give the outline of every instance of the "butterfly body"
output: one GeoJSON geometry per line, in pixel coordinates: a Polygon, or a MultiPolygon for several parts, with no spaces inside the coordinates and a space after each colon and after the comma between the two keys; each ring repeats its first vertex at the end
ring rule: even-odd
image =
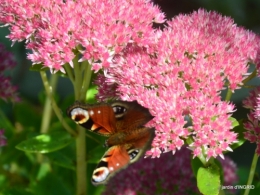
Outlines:
{"type": "Polygon", "coordinates": [[[93,105],[76,102],[68,108],[67,112],[68,116],[78,124],[89,130],[104,136],[108,137],[105,144],[108,148],[104,155],[101,159],[93,173],[92,182],[95,185],[106,183],[109,177],[110,177],[120,169],[125,167],[129,164],[136,161],[145,151],[151,142],[154,136],[154,129],[143,126],[153,118],[148,109],[144,108],[136,102],[115,101],[109,104],[103,103],[93,105]]]}

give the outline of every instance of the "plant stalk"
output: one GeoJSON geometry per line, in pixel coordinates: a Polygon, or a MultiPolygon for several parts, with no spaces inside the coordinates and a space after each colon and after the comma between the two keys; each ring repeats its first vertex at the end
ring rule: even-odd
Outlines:
{"type": "Polygon", "coordinates": [[[53,109],[55,113],[62,125],[72,136],[76,136],[77,134],[66,122],[63,118],[62,114],[53,97],[52,91],[52,87],[49,84],[48,79],[46,75],[46,72],[44,71],[40,71],[40,73],[45,90],[48,97],[50,98],[51,102],[52,109],[53,109]]]}
{"type": "MultiPolygon", "coordinates": [[[[253,185],[252,184],[253,180],[257,164],[258,159],[258,155],[255,153],[253,158],[250,170],[248,179],[247,186],[253,185]]],[[[248,195],[250,191],[250,188],[248,187],[245,189],[244,195],[248,195]]]]}
{"type": "MultiPolygon", "coordinates": [[[[80,126],[77,126],[77,129],[78,135],[76,139],[76,155],[77,165],[76,169],[77,185],[77,195],[86,195],[87,193],[87,183],[86,178],[87,172],[86,155],[87,151],[86,144],[86,136],[85,129],[80,126]]],[[[84,63],[78,63],[77,57],[73,60],[74,66],[74,75],[75,75],[73,84],[74,86],[75,100],[78,100],[82,102],[85,102],[87,90],[88,90],[90,83],[91,76],[91,72],[90,65],[83,62],[84,63]]]]}

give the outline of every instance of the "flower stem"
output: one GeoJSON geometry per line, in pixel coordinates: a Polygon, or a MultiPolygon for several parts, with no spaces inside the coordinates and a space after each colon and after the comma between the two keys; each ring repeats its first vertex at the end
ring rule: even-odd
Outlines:
{"type": "MultiPolygon", "coordinates": [[[[247,185],[251,185],[252,183],[255,172],[255,170],[257,165],[258,157],[258,156],[255,152],[253,159],[250,170],[249,175],[249,176],[248,180],[247,185]]],[[[248,195],[250,190],[250,188],[246,188],[245,193],[244,191],[244,195],[248,195]]]]}
{"type": "Polygon", "coordinates": [[[229,89],[228,88],[227,93],[225,99],[226,101],[230,101],[232,95],[232,91],[229,89]]]}
{"type": "MultiPolygon", "coordinates": [[[[77,185],[77,195],[86,195],[87,191],[87,186],[86,177],[87,173],[86,154],[86,141],[85,130],[81,126],[77,126],[77,129],[78,135],[76,139],[76,153],[77,165],[76,169],[77,185]]],[[[90,65],[86,62],[80,63],[79,64],[77,59],[76,57],[73,61],[74,65],[74,76],[75,74],[73,86],[74,85],[75,100],[83,101],[84,103],[85,99],[87,90],[89,87],[90,82],[91,78],[91,72],[90,65]]]]}
{"type": "Polygon", "coordinates": [[[256,68],[247,78],[243,80],[243,84],[245,84],[252,79],[255,78],[255,77],[257,73],[256,68]]]}
{"type": "MultiPolygon", "coordinates": [[[[40,131],[42,133],[47,133],[49,128],[51,116],[52,112],[51,99],[48,95],[45,100],[43,112],[43,116],[42,119],[40,131]]],[[[56,90],[56,86],[58,78],[59,77],[55,74],[52,74],[50,79],[50,84],[52,89],[52,93],[56,90]]]]}
{"type": "Polygon", "coordinates": [[[55,101],[53,97],[52,90],[51,86],[49,84],[48,79],[46,75],[46,72],[44,71],[40,71],[40,73],[43,83],[47,96],[50,98],[52,107],[55,113],[62,125],[72,136],[76,136],[78,134],[65,122],[67,121],[63,120],[63,117],[60,110],[55,101]]]}
{"type": "MultiPolygon", "coordinates": [[[[51,98],[48,96],[47,95],[45,101],[44,106],[42,118],[40,132],[43,133],[47,133],[49,129],[51,116],[52,114],[51,98]]],[[[56,74],[52,74],[50,80],[50,84],[52,88],[52,91],[55,91],[56,89],[57,82],[58,80],[58,76],[56,74]]],[[[37,155],[37,160],[40,164],[41,163],[43,159],[43,155],[39,153],[37,155]]]]}
{"type": "Polygon", "coordinates": [[[77,127],[78,135],[76,139],[76,155],[77,165],[76,169],[77,185],[77,195],[86,195],[87,188],[86,175],[87,171],[86,162],[86,142],[85,131],[82,127],[78,126],[77,127]]]}
{"type": "Polygon", "coordinates": [[[82,64],[83,67],[85,67],[83,71],[84,71],[84,75],[81,91],[81,97],[79,98],[84,99],[85,99],[86,95],[86,93],[90,85],[91,76],[92,72],[91,69],[91,65],[87,62],[89,61],[84,61],[82,64]]]}
{"type": "Polygon", "coordinates": [[[86,99],[80,99],[81,95],[82,82],[82,72],[80,71],[80,67],[81,63],[80,65],[78,61],[78,56],[77,56],[73,59],[74,69],[75,78],[74,89],[75,99],[78,100],[83,101],[86,99]]]}

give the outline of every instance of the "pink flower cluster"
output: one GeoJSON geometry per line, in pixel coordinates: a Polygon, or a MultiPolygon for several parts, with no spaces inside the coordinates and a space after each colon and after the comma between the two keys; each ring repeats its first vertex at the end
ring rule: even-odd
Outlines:
{"type": "MultiPolygon", "coordinates": [[[[173,156],[169,153],[162,154],[160,158],[152,159],[149,158],[143,159],[129,166],[126,170],[122,170],[112,178],[109,181],[103,194],[104,195],[119,195],[156,194],[167,195],[172,194],[177,195],[196,194],[200,194],[196,186],[196,178],[195,178],[190,165],[190,151],[183,147],[180,151],[176,152],[175,156],[173,156]]],[[[225,157],[225,160],[220,161],[222,165],[224,172],[224,185],[232,185],[237,182],[236,167],[233,161],[225,157]]]]}
{"type": "Polygon", "coordinates": [[[151,48],[141,47],[135,44],[130,44],[119,54],[115,56],[110,67],[105,69],[105,76],[99,76],[99,79],[106,79],[106,83],[100,86],[98,97],[102,100],[109,97],[105,94],[110,94],[115,87],[117,97],[127,101],[136,100],[145,107],[149,108],[154,118],[148,125],[156,128],[156,136],[151,147],[153,148],[145,154],[158,158],[162,152],[175,151],[183,146],[186,140],[193,152],[194,156],[203,155],[208,159],[212,157],[222,156],[223,151],[231,150],[230,145],[236,141],[236,133],[231,131],[232,127],[230,117],[234,109],[234,105],[221,100],[220,92],[223,88],[227,87],[233,91],[239,88],[247,72],[247,62],[257,62],[260,43],[260,38],[253,33],[235,25],[232,19],[220,15],[214,12],[208,12],[200,10],[188,15],[179,15],[168,22],[168,27],[162,31],[156,33],[155,44],[151,48]]]}
{"type": "Polygon", "coordinates": [[[257,146],[256,151],[256,155],[257,153],[260,157],[260,121],[259,123],[260,115],[260,87],[258,87],[256,88],[250,92],[249,96],[243,101],[244,107],[250,109],[250,113],[248,115],[248,121],[244,123],[244,128],[248,131],[244,132],[245,138],[246,139],[250,141],[252,143],[256,143],[257,146]]]}
{"type": "Polygon", "coordinates": [[[19,100],[17,93],[17,87],[13,86],[12,87],[11,81],[9,76],[8,78],[5,74],[6,71],[12,69],[16,65],[13,54],[7,51],[6,50],[4,46],[5,45],[0,44],[0,98],[4,100],[8,100],[8,99],[14,102],[19,100]]]}
{"type": "Polygon", "coordinates": [[[94,70],[98,71],[101,67],[109,67],[111,59],[115,53],[119,53],[128,43],[136,43],[141,46],[149,45],[153,38],[155,30],[151,27],[153,22],[164,23],[164,16],[157,6],[146,0],[118,1],[120,0],[92,0],[88,1],[82,0],[21,0],[18,4],[16,0],[0,0],[0,22],[10,26],[11,33],[8,37],[13,41],[19,41],[26,40],[27,44],[27,48],[33,51],[27,56],[36,64],[41,63],[46,66],[55,71],[59,70],[64,71],[62,66],[66,63],[70,63],[73,67],[72,61],[75,56],[75,52],[76,46],[82,55],[82,60],[88,60],[94,70]]]}

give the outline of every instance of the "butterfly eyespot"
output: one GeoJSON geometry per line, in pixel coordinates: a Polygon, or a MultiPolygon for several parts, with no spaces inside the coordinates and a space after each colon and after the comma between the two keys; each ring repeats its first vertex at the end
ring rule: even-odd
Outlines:
{"type": "Polygon", "coordinates": [[[102,167],[95,169],[95,170],[93,174],[92,179],[94,183],[98,183],[104,181],[107,177],[109,173],[109,169],[106,167],[102,167]]]}
{"type": "Polygon", "coordinates": [[[84,110],[80,108],[76,108],[71,111],[71,116],[72,120],[73,120],[78,124],[82,124],[88,121],[89,119],[89,115],[88,111],[84,110]]]}
{"type": "Polygon", "coordinates": [[[125,107],[121,106],[113,106],[113,110],[115,114],[115,117],[118,118],[122,117],[123,115],[127,110],[125,107]]]}
{"type": "Polygon", "coordinates": [[[132,150],[128,152],[130,159],[131,160],[132,160],[139,154],[139,150],[132,150]]]}

